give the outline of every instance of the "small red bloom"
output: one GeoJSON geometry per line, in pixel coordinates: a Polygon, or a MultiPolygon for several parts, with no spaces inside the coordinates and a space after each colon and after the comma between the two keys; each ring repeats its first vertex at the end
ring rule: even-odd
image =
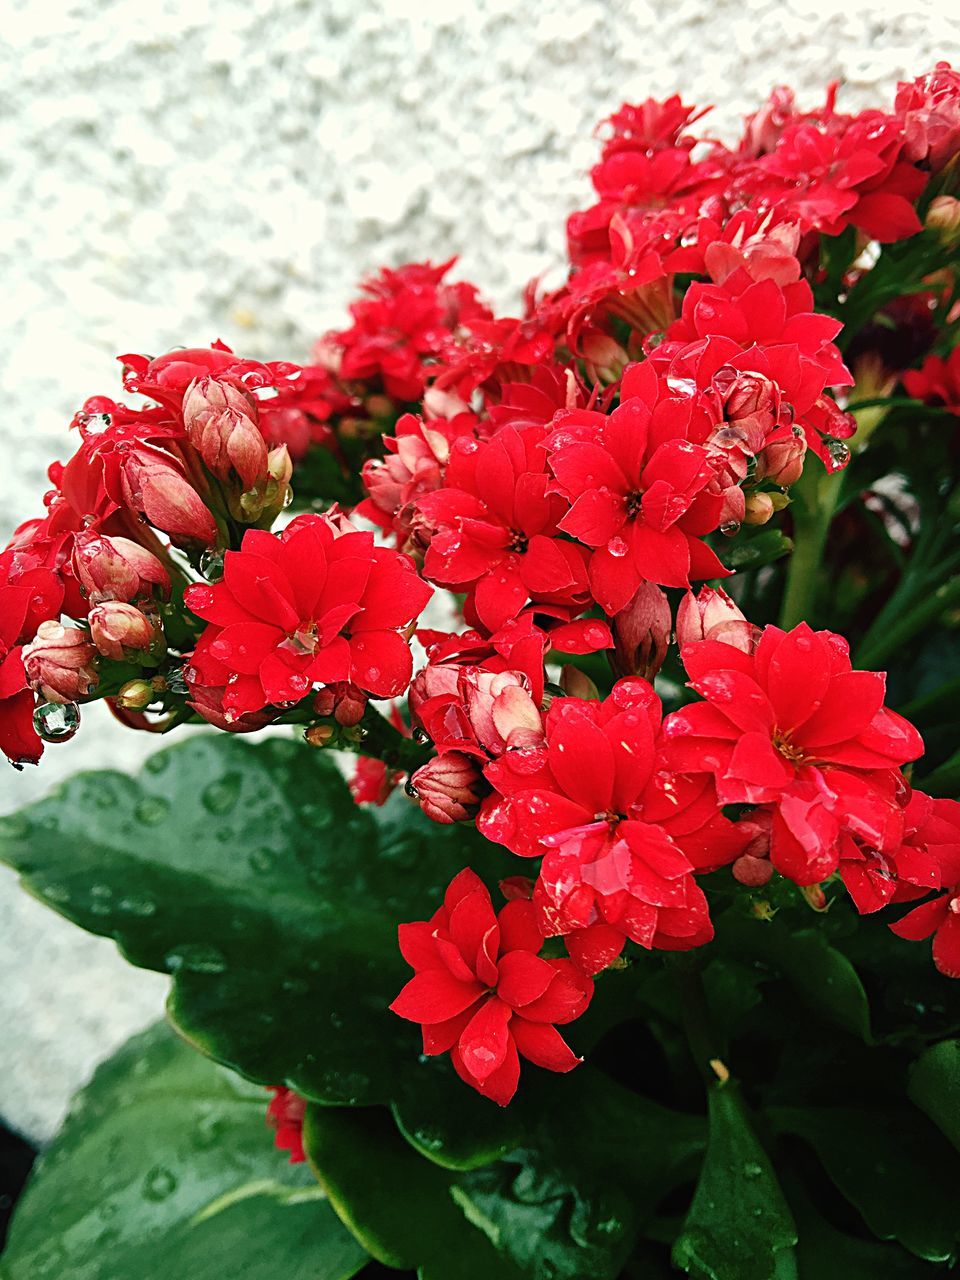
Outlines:
{"type": "Polygon", "coordinates": [[[904,137],[903,155],[914,163],[926,162],[933,173],[939,173],[960,151],[960,73],[952,69],[949,63],[940,61],[932,71],[913,82],[899,84],[894,108],[903,121],[904,137]]]}
{"type": "Polygon", "coordinates": [[[267,1122],[275,1131],[274,1144],[278,1150],[289,1151],[289,1163],[295,1164],[304,1162],[306,1158],[302,1140],[303,1122],[306,1104],[306,1100],[288,1088],[277,1086],[270,1086],[274,1096],[267,1107],[267,1122]]]}
{"type": "Polygon", "coordinates": [[[484,773],[496,792],[484,802],[477,825],[484,835],[522,856],[544,856],[534,896],[544,933],[565,935],[571,955],[591,973],[610,963],[628,937],[647,948],[685,949],[708,941],[712,933],[706,900],[692,872],[724,864],[738,853],[747,839],[720,812],[713,786],[704,779],[675,777],[662,762],[659,748],[660,704],[651,686],[643,680],[621,680],[604,702],[554,698],[545,719],[545,745],[507,752],[487,766],[484,773]]]}
{"type": "Polygon", "coordinates": [[[658,402],[659,388],[655,371],[649,363],[632,366],[623,377],[620,406],[609,415],[587,410],[558,414],[546,443],[557,490],[572,504],[557,526],[593,549],[589,569],[591,592],[606,613],[613,615],[625,607],[643,580],[667,586],[688,586],[691,579],[725,576],[728,572],[701,538],[719,526],[724,503],[715,466],[706,448],[686,438],[691,406],[669,397],[658,402]]]}
{"type": "Polygon", "coordinates": [[[919,370],[906,371],[902,376],[904,387],[910,395],[929,404],[944,407],[960,417],[960,346],[956,346],[946,359],[933,355],[929,356],[919,370]]]}
{"type": "Polygon", "coordinates": [[[937,968],[946,976],[960,978],[960,802],[946,799],[933,800],[923,795],[920,802],[921,820],[914,839],[938,865],[940,883],[947,891],[915,908],[889,927],[899,936],[911,940],[920,940],[934,934],[933,957],[937,968]]]}
{"type": "Polygon", "coordinates": [[[802,886],[819,882],[837,870],[839,834],[842,828],[881,849],[888,846],[891,828],[900,822],[898,794],[904,788],[898,767],[922,754],[922,738],[906,720],[884,706],[885,676],[881,673],[852,671],[846,641],[831,632],[814,632],[803,622],[787,634],[775,626],[765,627],[753,652],[713,638],[686,645],[680,653],[693,687],[706,700],[670,714],[664,724],[668,762],[681,772],[712,772],[720,802],[770,805],[773,809],[771,856],[775,868],[802,886]]]}
{"type": "Polygon", "coordinates": [[[589,601],[584,550],[561,537],[558,525],[568,504],[551,492],[541,429],[531,427],[521,431],[507,425],[486,441],[461,438],[454,443],[443,487],[418,499],[417,511],[432,531],[424,563],[424,576],[440,585],[469,593],[465,612],[492,633],[517,616],[529,602],[579,613],[589,601]]]}
{"type": "Polygon", "coordinates": [[[399,1016],[422,1024],[424,1053],[432,1056],[449,1051],[457,1074],[480,1093],[504,1107],[515,1094],[519,1078],[519,1055],[548,1070],[567,1072],[581,1062],[556,1030],[556,1025],[569,1023],[585,1010],[593,994],[593,983],[570,960],[539,957],[543,939],[532,903],[513,899],[495,915],[489,892],[473,871],[465,869],[450,883],[442,905],[430,920],[399,926],[400,949],[415,973],[390,1007],[399,1016]]]}
{"type": "Polygon", "coordinates": [[[347,681],[380,698],[400,694],[409,682],[412,664],[408,641],[401,632],[417,616],[431,595],[430,587],[417,577],[412,562],[400,553],[374,545],[373,536],[327,516],[299,516],[277,537],[254,529],[245,534],[240,552],[226,553],[223,581],[211,586],[200,584],[189,587],[184,599],[191,610],[211,624],[202,635],[187,670],[190,687],[225,688],[221,703],[227,717],[298,701],[313,687],[347,681]]]}
{"type": "Polygon", "coordinates": [[[23,628],[31,598],[30,586],[0,585],[0,750],[15,765],[38,762],[43,750],[43,744],[33,726],[34,696],[29,687],[22,655],[23,628]]]}

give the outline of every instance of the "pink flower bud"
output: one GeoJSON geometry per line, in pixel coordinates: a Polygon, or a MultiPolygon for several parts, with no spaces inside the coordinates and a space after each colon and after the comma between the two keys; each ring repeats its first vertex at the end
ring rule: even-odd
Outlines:
{"type": "Polygon", "coordinates": [[[746,497],[743,521],[748,525],[762,525],[768,522],[773,516],[776,509],[773,499],[769,494],[762,492],[754,492],[746,497]]]}
{"type": "Polygon", "coordinates": [[[617,673],[622,676],[639,675],[651,681],[661,667],[669,646],[672,623],[670,606],[663,589],[644,580],[630,601],[613,620],[617,673]]]}
{"type": "Polygon", "coordinates": [[[940,238],[946,243],[950,243],[960,236],[960,202],[954,197],[947,195],[942,195],[934,198],[931,202],[924,220],[924,224],[927,229],[934,230],[940,233],[940,238]]]}
{"type": "Polygon", "coordinates": [[[594,380],[608,384],[618,380],[630,358],[627,352],[616,339],[597,329],[590,329],[581,335],[578,345],[580,353],[586,362],[590,374],[594,380]]]}
{"type": "Polygon", "coordinates": [[[94,604],[109,600],[131,601],[139,597],[149,596],[156,585],[165,596],[170,590],[169,575],[159,559],[144,547],[124,537],[108,537],[91,528],[81,530],[75,535],[72,561],[74,573],[88,599],[94,604]]]}
{"type": "Polygon", "coordinates": [[[90,611],[89,618],[91,637],[98,651],[104,656],[115,661],[120,661],[151,649],[157,640],[158,634],[150,619],[133,604],[119,601],[108,601],[97,605],[90,611]]]}
{"type": "Polygon", "coordinates": [[[314,698],[314,709],[317,715],[324,717],[333,716],[342,727],[353,727],[360,723],[366,710],[368,699],[366,694],[355,686],[346,682],[340,682],[321,689],[314,698]]]}
{"type": "Polygon", "coordinates": [[[766,885],[773,875],[773,867],[769,860],[745,854],[736,859],[732,866],[732,874],[737,881],[746,886],[756,888],[766,885]]]}
{"type": "Polygon", "coordinates": [[[184,426],[188,440],[200,454],[209,470],[222,482],[226,482],[234,472],[238,475],[244,490],[252,489],[266,480],[268,454],[267,445],[260,430],[257,400],[242,385],[229,379],[204,376],[191,383],[184,396],[183,405],[184,426]]]}
{"type": "Polygon", "coordinates": [[[519,673],[507,671],[494,674],[477,668],[469,668],[461,670],[458,686],[473,731],[479,743],[492,755],[498,755],[507,750],[528,746],[537,746],[543,743],[543,726],[540,712],[527,688],[526,678],[519,673]]]}
{"type": "Polygon", "coordinates": [[[22,654],[25,672],[30,686],[49,701],[64,703],[72,702],[89,693],[99,681],[94,665],[96,650],[87,633],[77,628],[66,627],[53,619],[40,624],[35,639],[24,649],[22,654]]]}
{"type": "Polygon", "coordinates": [[[757,456],[756,479],[766,479],[783,488],[789,487],[797,481],[802,473],[807,445],[802,433],[796,435],[792,432],[778,440],[772,441],[763,448],[757,456]]]}
{"type": "Polygon", "coordinates": [[[703,587],[698,594],[688,591],[681,602],[677,615],[677,640],[681,650],[685,645],[709,638],[726,643],[745,652],[751,652],[753,645],[753,629],[737,606],[722,589],[703,587]]]}
{"type": "Polygon", "coordinates": [[[170,535],[175,542],[198,543],[209,547],[217,542],[217,526],[209,510],[172,456],[152,446],[140,444],[124,453],[121,465],[121,487],[124,503],[134,511],[143,514],[157,528],[170,535]]]}
{"type": "Polygon", "coordinates": [[[477,813],[483,793],[482,777],[477,760],[458,752],[452,751],[428,761],[411,776],[411,785],[424,813],[437,823],[448,824],[471,819],[477,813]]]}

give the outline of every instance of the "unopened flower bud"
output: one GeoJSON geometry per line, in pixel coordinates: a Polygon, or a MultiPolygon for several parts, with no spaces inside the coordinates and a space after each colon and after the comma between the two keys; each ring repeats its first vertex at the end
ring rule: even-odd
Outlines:
{"type": "Polygon", "coordinates": [[[40,624],[35,638],[23,651],[24,668],[29,684],[49,701],[61,703],[73,702],[89,693],[97,685],[98,677],[95,669],[96,649],[86,631],[66,626],[50,619],[40,624]]]}
{"type": "Polygon", "coordinates": [[[650,681],[661,668],[669,646],[672,623],[670,605],[663,590],[651,582],[643,581],[627,605],[614,617],[612,628],[615,640],[615,659],[618,674],[622,676],[639,675],[650,681]]]}
{"type": "Polygon", "coordinates": [[[208,508],[172,456],[152,446],[139,444],[123,454],[121,465],[121,489],[124,502],[131,510],[144,515],[155,527],[168,534],[175,543],[214,545],[217,540],[217,526],[208,508]]]}
{"type": "Polygon", "coordinates": [[[571,663],[563,666],[560,677],[560,685],[566,695],[586,700],[599,700],[600,696],[597,686],[592,679],[571,663]]]}
{"type": "Polygon", "coordinates": [[[309,727],[305,732],[304,736],[307,743],[313,747],[322,748],[327,746],[333,739],[335,735],[335,730],[332,725],[324,724],[318,724],[309,727]]]}
{"type": "Polygon", "coordinates": [[[256,523],[263,527],[269,527],[280,513],[287,507],[292,499],[290,482],[293,472],[293,465],[287,446],[283,444],[269,451],[265,479],[253,488],[245,491],[234,505],[234,513],[237,518],[249,523],[256,523]]]}
{"type": "Polygon", "coordinates": [[[314,710],[318,716],[327,717],[332,716],[342,727],[353,727],[360,723],[366,710],[368,699],[366,694],[355,686],[345,681],[321,689],[314,698],[314,710]]]}
{"type": "Polygon", "coordinates": [[[753,631],[742,612],[734,602],[722,589],[704,587],[696,594],[689,590],[681,601],[677,615],[677,640],[681,650],[685,645],[705,639],[715,639],[747,652],[752,648],[753,631]]]}
{"type": "Polygon", "coordinates": [[[773,875],[773,867],[769,860],[745,854],[736,859],[732,866],[732,874],[737,881],[746,886],[754,888],[761,887],[767,884],[773,875]]]}
{"type": "Polygon", "coordinates": [[[924,220],[924,225],[928,229],[937,231],[944,242],[950,243],[960,237],[960,200],[948,195],[939,195],[932,200],[924,220]]]}
{"type": "Polygon", "coordinates": [[[124,537],[108,537],[91,528],[81,530],[75,535],[72,562],[74,573],[85,595],[94,605],[107,600],[131,601],[151,594],[155,586],[165,595],[170,589],[169,575],[159,559],[144,547],[124,537]]]}
{"type": "Polygon", "coordinates": [[[592,330],[581,336],[579,350],[595,380],[607,384],[613,383],[621,377],[623,370],[630,358],[627,352],[615,338],[598,330],[592,330]]]}
{"type": "Polygon", "coordinates": [[[815,911],[819,913],[825,912],[828,908],[828,901],[820,883],[802,886],[801,891],[808,905],[815,911]]]}
{"type": "Polygon", "coordinates": [[[789,487],[799,479],[803,471],[805,455],[807,448],[806,441],[802,434],[795,434],[791,431],[789,435],[766,445],[757,456],[756,479],[766,479],[783,488],[789,487]]]}
{"type": "Polygon", "coordinates": [[[145,709],[158,695],[150,681],[136,679],[127,682],[122,686],[114,700],[117,705],[124,709],[137,711],[145,709]]]}
{"type": "Polygon", "coordinates": [[[99,652],[111,660],[120,661],[148,651],[157,643],[158,633],[153,623],[142,611],[132,604],[119,601],[108,601],[97,605],[90,611],[89,619],[91,639],[99,652]]]}
{"type": "Polygon", "coordinates": [[[776,508],[771,495],[763,492],[756,492],[748,495],[745,500],[744,523],[751,525],[762,525],[768,522],[775,514],[776,508]]]}
{"type": "Polygon", "coordinates": [[[428,761],[413,774],[410,783],[424,813],[437,823],[448,824],[473,818],[477,813],[483,793],[482,778],[477,760],[460,752],[452,751],[428,761]]]}
{"type": "Polygon", "coordinates": [[[184,427],[188,440],[200,454],[209,470],[223,483],[234,473],[238,475],[244,490],[252,489],[264,480],[267,469],[267,446],[260,429],[258,405],[254,396],[239,383],[230,379],[205,376],[192,381],[184,396],[183,405],[184,427]]]}

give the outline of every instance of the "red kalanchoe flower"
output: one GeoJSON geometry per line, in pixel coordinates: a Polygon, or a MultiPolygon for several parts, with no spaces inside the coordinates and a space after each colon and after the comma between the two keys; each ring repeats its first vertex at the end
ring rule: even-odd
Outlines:
{"type": "Polygon", "coordinates": [[[903,155],[914,163],[926,162],[932,172],[939,173],[960,151],[960,73],[952,69],[949,63],[942,61],[937,63],[933,71],[911,83],[900,83],[894,107],[903,122],[904,138],[903,155]]]}
{"type": "Polygon", "coordinates": [[[919,370],[906,371],[902,377],[903,385],[910,395],[931,405],[944,407],[960,417],[960,346],[956,346],[946,359],[933,355],[929,356],[919,370]]]}
{"type": "Polygon", "coordinates": [[[690,415],[689,406],[671,398],[658,405],[659,384],[651,364],[632,365],[622,380],[620,406],[609,415],[587,410],[558,414],[546,444],[557,490],[572,504],[557,526],[594,549],[589,564],[590,587],[595,598],[607,614],[620,613],[644,580],[664,586],[688,586],[691,578],[713,578],[729,573],[701,538],[718,527],[724,505],[715,467],[706,448],[685,438],[690,415]]]}
{"type": "Polygon", "coordinates": [[[771,860],[778,871],[803,886],[821,881],[838,869],[838,834],[843,828],[879,849],[888,846],[891,827],[901,822],[899,794],[906,791],[898,768],[923,753],[922,738],[905,719],[884,706],[885,680],[883,673],[852,671],[847,641],[831,632],[815,632],[804,622],[788,633],[772,625],[763,629],[754,652],[713,638],[687,645],[680,652],[692,686],[706,701],[670,714],[664,724],[668,761],[681,772],[712,772],[721,803],[772,805],[771,860]]]}
{"type": "Polygon", "coordinates": [[[584,550],[561,537],[557,526],[568,505],[561,497],[550,493],[542,429],[504,427],[486,442],[460,438],[453,446],[443,488],[420,498],[416,504],[420,516],[433,530],[424,562],[424,576],[440,585],[469,593],[465,610],[468,620],[478,619],[487,630],[494,632],[516,617],[528,603],[559,607],[573,614],[580,612],[589,601],[584,550]]]}
{"type": "Polygon", "coordinates": [[[936,800],[914,789],[909,801],[901,811],[902,825],[891,823],[890,838],[886,847],[876,847],[845,831],[840,834],[840,876],[858,911],[863,914],[874,912],[892,901],[902,902],[917,898],[941,886],[943,861],[950,856],[950,846],[960,858],[960,804],[946,800],[936,800]]]}
{"type": "Polygon", "coordinates": [[[0,585],[0,750],[15,765],[38,762],[43,750],[43,743],[35,731],[33,721],[35,698],[29,686],[22,655],[23,632],[32,594],[30,586],[0,585]]]}
{"type": "Polygon", "coordinates": [[[579,1017],[591,1000],[594,985],[570,960],[541,958],[538,954],[544,941],[532,902],[512,900],[495,915],[489,892],[473,871],[465,868],[449,885],[442,905],[430,920],[399,926],[400,949],[415,973],[390,1007],[397,1015],[422,1025],[424,1053],[432,1056],[449,1051],[457,1074],[480,1093],[504,1107],[515,1094],[519,1079],[519,1055],[548,1070],[567,1072],[581,1062],[555,1028],[579,1017]]]}
{"type": "Polygon", "coordinates": [[[329,516],[304,515],[291,522],[278,537],[256,530],[246,532],[240,551],[226,553],[223,580],[215,585],[194,584],[184,595],[188,608],[209,623],[192,657],[188,678],[191,686],[225,688],[221,703],[227,716],[298,701],[311,687],[348,681],[374,696],[389,697],[404,691],[413,668],[408,641],[401,632],[420,613],[432,591],[417,577],[411,560],[400,553],[375,546],[373,537],[329,516]]]}
{"type": "Polygon", "coordinates": [[[306,1100],[288,1088],[279,1086],[270,1086],[274,1096],[267,1107],[267,1122],[275,1131],[274,1144],[278,1150],[289,1152],[289,1163],[295,1164],[304,1162],[306,1158],[303,1146],[302,1137],[306,1100]]]}
{"type": "Polygon", "coordinates": [[[534,895],[544,933],[566,935],[569,952],[587,971],[596,972],[617,955],[628,937],[646,948],[686,949],[707,942],[713,933],[705,896],[692,873],[730,861],[747,840],[720,812],[711,781],[673,776],[665,769],[659,753],[660,703],[646,680],[621,680],[604,702],[559,697],[552,702],[545,719],[545,745],[506,752],[484,770],[496,793],[485,801],[477,824],[484,835],[522,856],[545,855],[534,895]]]}
{"type": "Polygon", "coordinates": [[[931,801],[929,797],[922,797],[924,816],[916,838],[939,865],[940,882],[947,892],[916,907],[889,927],[900,937],[911,940],[921,940],[934,934],[933,957],[938,970],[949,977],[960,978],[960,802],[944,799],[931,801]]]}

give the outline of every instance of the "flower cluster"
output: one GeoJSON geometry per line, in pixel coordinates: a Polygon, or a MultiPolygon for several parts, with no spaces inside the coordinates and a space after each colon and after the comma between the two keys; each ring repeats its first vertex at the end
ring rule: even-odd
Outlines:
{"type": "MultiPolygon", "coordinates": [[[[730,147],[693,132],[702,115],[676,98],[623,106],[605,122],[590,204],[568,219],[569,273],[559,289],[527,288],[523,316],[495,316],[447,262],[387,269],[364,283],[347,328],[323,336],[308,365],[243,359],[222,346],[122,358],[129,404],[94,396],[75,417],[76,452],[51,468],[44,515],[19,527],[0,557],[0,748],[18,766],[76,730],[79,704],[101,697],[131,727],[158,729],[200,719],[230,733],[297,723],[310,744],[363,755],[351,788],[358,803],[384,804],[399,781],[432,822],[472,824],[503,853],[502,908],[473,871],[455,869],[443,903],[428,920],[400,925],[400,948],[415,974],[391,1007],[422,1027],[425,1053],[447,1053],[465,1083],[502,1105],[517,1091],[520,1060],[564,1072],[580,1060],[559,1031],[588,1008],[596,977],[633,950],[688,951],[712,939],[711,883],[752,902],[774,889],[819,902],[829,881],[864,915],[890,907],[900,937],[934,937],[934,961],[945,974],[960,975],[960,804],[913,788],[909,769],[925,750],[919,733],[888,704],[884,674],[855,669],[843,637],[808,625],[787,600],[780,628],[767,574],[755,627],[749,572],[800,546],[806,526],[786,510],[797,485],[807,514],[895,402],[922,409],[932,424],[960,412],[955,263],[960,237],[960,78],[944,64],[899,90],[892,110],[840,114],[831,88],[823,107],[805,112],[779,88],[730,147]],[[443,590],[448,606],[417,631],[420,613],[443,590]]],[[[281,1144],[298,1158],[302,1100],[280,1089],[269,1109],[281,1144]]]]}

